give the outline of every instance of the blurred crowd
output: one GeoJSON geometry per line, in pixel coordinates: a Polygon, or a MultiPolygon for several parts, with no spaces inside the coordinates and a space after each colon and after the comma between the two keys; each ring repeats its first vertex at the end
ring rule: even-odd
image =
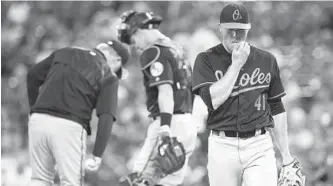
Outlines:
{"type": "MultiPolygon", "coordinates": [[[[205,2],[143,2],[93,1],[73,2],[67,1],[49,2],[45,1],[13,2],[1,1],[1,152],[1,186],[27,185],[30,173],[27,138],[27,126],[29,109],[26,91],[26,73],[29,68],[52,51],[61,47],[70,46],[93,47],[100,42],[109,39],[115,38],[118,16],[124,11],[130,9],[154,12],[164,18],[160,30],[187,49],[189,62],[193,63],[197,54],[221,42],[217,27],[220,12],[226,2],[215,1],[205,2]]],[[[287,95],[284,100],[288,115],[290,148],[292,152],[301,162],[307,177],[307,186],[333,186],[333,180],[333,33],[333,2],[243,2],[249,9],[252,26],[249,35],[249,43],[256,46],[270,51],[277,57],[287,95]]],[[[103,165],[97,175],[86,175],[86,184],[94,186],[107,186],[114,185],[119,177],[127,173],[131,169],[133,160],[143,142],[148,123],[142,79],[137,57],[134,53],[127,67],[129,74],[128,78],[121,82],[119,90],[119,109],[117,122],[113,128],[112,135],[103,158],[103,165]]],[[[204,126],[198,126],[199,131],[196,150],[190,160],[184,186],[208,186],[206,167],[207,159],[207,132],[204,126]]],[[[88,141],[88,155],[92,151],[94,132],[88,141]]],[[[91,123],[96,133],[96,119],[95,114],[91,123]]],[[[280,167],[280,154],[276,153],[278,167],[280,167]]]]}

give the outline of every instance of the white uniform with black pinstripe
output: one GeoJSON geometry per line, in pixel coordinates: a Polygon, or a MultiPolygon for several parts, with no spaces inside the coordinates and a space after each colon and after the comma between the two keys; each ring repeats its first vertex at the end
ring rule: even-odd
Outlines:
{"type": "MultiPolygon", "coordinates": [[[[177,140],[181,142],[185,148],[186,154],[186,161],[184,166],[180,170],[168,175],[162,179],[158,181],[158,184],[165,186],[173,186],[182,184],[185,176],[189,158],[192,154],[195,148],[197,132],[196,130],[196,126],[192,120],[192,115],[188,113],[189,114],[179,114],[173,115],[171,123],[171,133],[173,137],[177,137],[177,140]]],[[[152,163],[146,163],[155,157],[151,157],[151,153],[156,150],[156,141],[158,138],[160,126],[160,117],[157,117],[157,119],[151,122],[148,129],[147,133],[146,138],[138,156],[135,159],[133,171],[136,172],[141,172],[145,169],[145,174],[155,175],[155,169],[152,163]]]]}
{"type": "Polygon", "coordinates": [[[52,186],[55,173],[55,166],[56,164],[59,173],[60,181],[62,186],[82,186],[83,184],[84,171],[83,162],[85,158],[86,144],[86,138],[87,134],[83,127],[78,123],[65,119],[46,114],[35,113],[31,115],[29,122],[29,151],[31,164],[33,173],[30,185],[33,186],[52,186]]]}

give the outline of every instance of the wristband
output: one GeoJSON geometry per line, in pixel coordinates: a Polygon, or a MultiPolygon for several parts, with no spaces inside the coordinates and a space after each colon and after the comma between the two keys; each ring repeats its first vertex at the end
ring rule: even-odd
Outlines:
{"type": "Polygon", "coordinates": [[[172,114],[163,112],[160,113],[161,121],[160,125],[162,125],[160,126],[166,125],[170,126],[171,122],[172,114]]]}

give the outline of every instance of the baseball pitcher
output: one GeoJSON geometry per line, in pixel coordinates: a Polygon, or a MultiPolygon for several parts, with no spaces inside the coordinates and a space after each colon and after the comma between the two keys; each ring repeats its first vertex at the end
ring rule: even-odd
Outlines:
{"type": "Polygon", "coordinates": [[[219,28],[222,36],[222,43],[198,54],[195,63],[193,71],[193,91],[196,95],[200,95],[208,108],[207,128],[211,130],[208,147],[208,173],[210,185],[215,186],[225,185],[230,186],[268,186],[286,185],[295,186],[304,186],[305,177],[301,174],[299,161],[291,156],[289,151],[287,133],[287,116],[281,99],[285,94],[276,58],[269,52],[250,45],[246,42],[248,32],[251,27],[248,10],[242,5],[234,3],[226,5],[221,12],[219,28]],[[271,128],[283,158],[283,167],[278,181],[278,176],[274,149],[271,136],[268,132],[271,128]]]}
{"type": "Polygon", "coordinates": [[[195,147],[196,133],[196,127],[192,122],[191,112],[193,99],[191,91],[190,70],[189,66],[185,61],[183,49],[174,44],[171,40],[160,32],[158,28],[162,20],[162,18],[150,12],[145,12],[127,11],[122,16],[122,23],[118,26],[119,39],[123,42],[133,46],[140,55],[141,66],[147,98],[147,108],[150,113],[149,117],[152,121],[149,126],[146,138],[140,153],[136,160],[132,174],[125,176],[121,181],[120,185],[128,186],[141,184],[151,186],[157,185],[170,186],[175,186],[182,183],[185,175],[185,170],[190,156],[195,147]]]}

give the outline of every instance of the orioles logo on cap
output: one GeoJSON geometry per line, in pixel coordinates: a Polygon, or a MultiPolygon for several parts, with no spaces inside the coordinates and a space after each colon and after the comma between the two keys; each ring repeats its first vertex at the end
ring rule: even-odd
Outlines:
{"type": "Polygon", "coordinates": [[[238,9],[237,9],[234,11],[232,17],[233,15],[233,20],[238,20],[242,19],[242,17],[238,9]]]}

